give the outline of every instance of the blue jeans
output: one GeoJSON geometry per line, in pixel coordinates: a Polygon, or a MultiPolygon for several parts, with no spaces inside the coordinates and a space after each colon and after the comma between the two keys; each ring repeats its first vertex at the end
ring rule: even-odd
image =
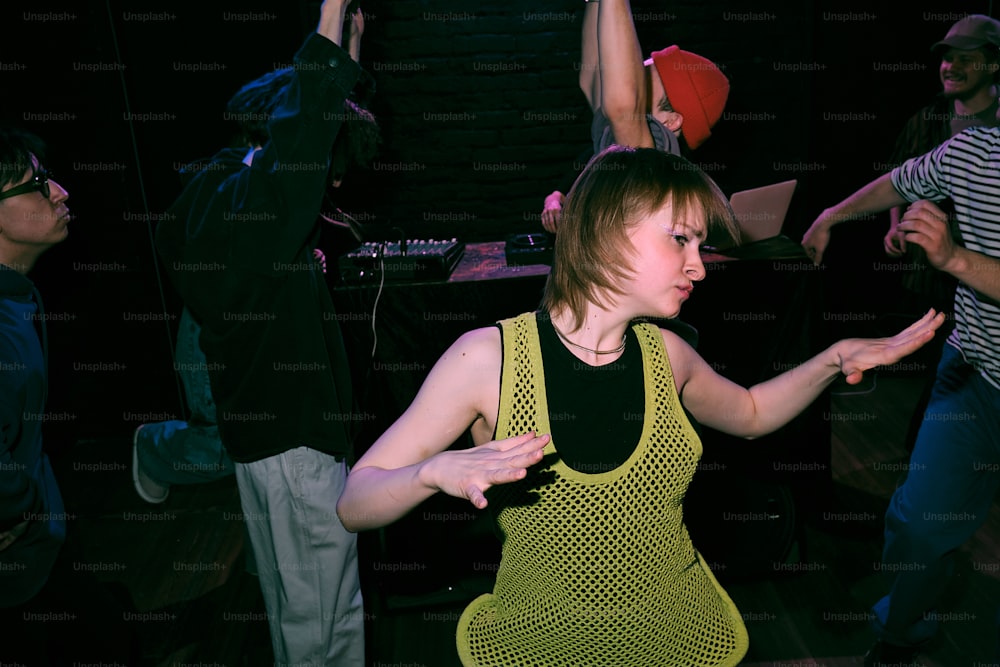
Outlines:
{"type": "Polygon", "coordinates": [[[145,424],[137,435],[137,449],[140,466],[149,477],[164,484],[195,484],[213,481],[234,474],[234,466],[224,449],[218,431],[215,403],[211,393],[207,362],[198,342],[200,327],[185,307],[178,328],[175,365],[182,382],[190,415],[189,421],[174,420],[145,424]]]}
{"type": "Polygon", "coordinates": [[[931,397],[912,453],[907,478],[892,496],[885,520],[885,543],[881,568],[893,578],[890,594],[875,603],[873,624],[880,640],[904,646],[918,644],[931,638],[939,626],[934,607],[944,589],[953,566],[952,557],[986,520],[1000,483],[1000,391],[987,382],[951,345],[945,344],[931,397]]]}

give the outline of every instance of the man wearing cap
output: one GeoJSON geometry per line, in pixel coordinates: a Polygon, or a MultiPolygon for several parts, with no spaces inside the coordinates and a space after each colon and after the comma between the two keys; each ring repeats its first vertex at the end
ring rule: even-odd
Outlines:
{"type": "MultiPolygon", "coordinates": [[[[984,15],[969,15],[952,25],[943,39],[932,46],[931,50],[940,57],[939,73],[942,89],[933,102],[912,116],[897,139],[890,163],[895,165],[927,152],[968,127],[998,125],[998,71],[1000,59],[1000,21],[984,15]]],[[[909,312],[922,312],[931,306],[940,312],[950,312],[957,282],[950,274],[936,270],[928,263],[925,252],[918,245],[908,244],[897,230],[903,211],[902,207],[890,208],[890,226],[883,243],[886,253],[892,257],[905,257],[899,272],[902,285],[914,302],[909,312]]],[[[908,448],[912,448],[924,409],[929,401],[934,369],[929,367],[905,442],[908,448]]],[[[937,336],[926,351],[940,350],[947,336],[937,336]]],[[[939,204],[946,213],[951,213],[953,208],[949,199],[939,204]]]]}
{"type": "MultiPolygon", "coordinates": [[[[939,72],[943,90],[933,102],[912,116],[897,139],[892,161],[894,165],[925,153],[967,128],[978,126],[998,126],[998,71],[1000,67],[1000,21],[984,15],[967,15],[952,26],[945,37],[930,48],[941,56],[939,72]]],[[[897,233],[901,207],[890,210],[892,223],[884,241],[886,252],[893,256],[900,256],[909,251],[921,252],[919,248],[908,247],[902,234],[897,233]]],[[[803,243],[813,255],[814,261],[819,265],[829,241],[829,226],[814,224],[803,237],[803,243]]],[[[940,305],[948,307],[951,296],[949,292],[945,303],[940,305]]]]}
{"type": "MultiPolygon", "coordinates": [[[[629,0],[587,0],[582,31],[582,56],[579,84],[594,114],[591,135],[595,154],[612,144],[640,147],[652,147],[680,156],[682,143],[690,150],[698,149],[711,134],[711,129],[721,117],[729,94],[729,81],[716,65],[707,59],[673,45],[653,53],[645,62],[632,18],[629,0]]],[[[546,198],[541,221],[547,231],[555,233],[565,194],[557,189],[546,198]]]]}
{"type": "MultiPolygon", "coordinates": [[[[997,125],[998,99],[997,72],[1000,67],[1000,22],[985,15],[969,15],[954,24],[943,39],[930,48],[941,57],[939,72],[942,90],[932,103],[912,116],[897,139],[891,162],[897,164],[928,151],[968,127],[997,125]]],[[[923,270],[907,272],[904,283],[907,287],[928,297],[935,308],[948,309],[955,285],[953,280],[943,280],[944,274],[930,271],[921,248],[908,246],[896,232],[902,209],[897,207],[890,210],[891,226],[884,239],[885,250],[890,256],[897,257],[907,254],[908,263],[919,263],[923,270]]]]}

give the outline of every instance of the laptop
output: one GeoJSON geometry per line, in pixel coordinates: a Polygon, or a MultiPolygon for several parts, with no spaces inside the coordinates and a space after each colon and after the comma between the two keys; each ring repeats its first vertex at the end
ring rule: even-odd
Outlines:
{"type": "Polygon", "coordinates": [[[779,236],[798,182],[794,179],[761,187],[740,191],[730,195],[730,205],[735,215],[742,238],[742,246],[779,236]]]}

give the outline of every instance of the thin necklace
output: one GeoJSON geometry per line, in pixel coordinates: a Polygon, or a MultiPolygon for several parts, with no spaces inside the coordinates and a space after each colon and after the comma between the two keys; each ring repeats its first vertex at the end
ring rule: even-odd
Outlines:
{"type": "Polygon", "coordinates": [[[550,319],[550,321],[554,329],[559,337],[566,343],[578,349],[598,355],[603,355],[614,354],[622,352],[626,345],[626,335],[623,333],[621,344],[617,348],[610,350],[601,350],[588,348],[570,341],[555,325],[550,319]]]}

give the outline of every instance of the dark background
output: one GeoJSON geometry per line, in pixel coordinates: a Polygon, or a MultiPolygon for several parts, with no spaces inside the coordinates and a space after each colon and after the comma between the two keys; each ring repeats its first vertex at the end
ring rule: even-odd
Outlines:
{"type": "MultiPolygon", "coordinates": [[[[224,102],[243,82],[288,62],[319,14],[317,2],[163,2],[111,0],[60,5],[8,3],[0,12],[1,119],[39,133],[50,145],[49,165],[71,196],[69,203],[76,216],[69,239],[43,256],[31,275],[45,296],[50,335],[50,447],[66,447],[80,437],[128,436],[138,423],[184,414],[170,355],[180,304],[159,269],[151,240],[157,219],[178,193],[177,168],[228,143],[233,130],[223,116],[224,102]]],[[[340,206],[365,223],[404,229],[411,238],[501,239],[507,233],[538,230],[542,198],[565,180],[588,143],[590,115],[577,84],[582,1],[366,0],[362,63],[378,81],[373,109],[382,126],[386,144],[372,171],[351,175],[338,195],[340,206]]],[[[727,109],[712,138],[693,157],[727,192],[795,177],[801,182],[784,232],[796,239],[819,212],[886,170],[894,137],[905,121],[938,90],[937,63],[928,48],[966,13],[990,13],[990,2],[916,2],[892,11],[887,3],[789,2],[636,2],[632,6],[645,53],[674,43],[718,62],[733,85],[727,109]]],[[[835,328],[838,335],[870,334],[866,315],[893,310],[887,296],[898,277],[877,267],[886,220],[839,228],[823,268],[831,312],[865,315],[835,328]]]]}

